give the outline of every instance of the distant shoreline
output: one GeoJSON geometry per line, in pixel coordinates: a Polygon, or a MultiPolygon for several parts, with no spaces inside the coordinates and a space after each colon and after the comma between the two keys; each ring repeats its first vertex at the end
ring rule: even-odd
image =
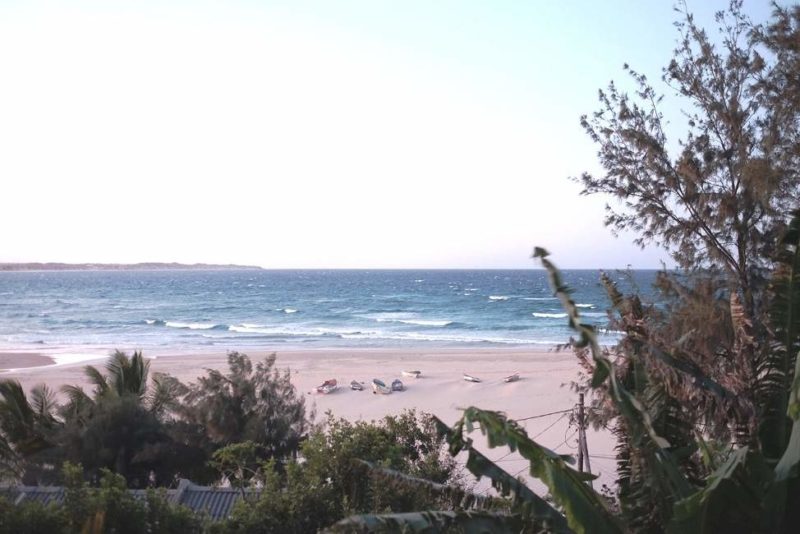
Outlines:
{"type": "Polygon", "coordinates": [[[124,264],[80,263],[75,264],[52,262],[43,263],[35,262],[27,263],[0,263],[0,272],[31,271],[133,271],[160,270],[264,270],[260,267],[229,264],[207,264],[203,263],[193,264],[169,263],[150,262],[146,263],[124,264]]]}

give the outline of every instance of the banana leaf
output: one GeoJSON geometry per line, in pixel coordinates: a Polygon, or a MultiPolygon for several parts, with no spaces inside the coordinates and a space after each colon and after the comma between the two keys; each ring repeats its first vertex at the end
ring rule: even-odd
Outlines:
{"type": "Polygon", "coordinates": [[[460,532],[464,534],[484,534],[489,533],[506,534],[517,534],[521,532],[534,532],[526,530],[524,522],[520,516],[507,514],[481,511],[426,511],[422,512],[387,514],[373,514],[352,516],[336,523],[322,532],[331,534],[381,532],[392,533],[396,532],[433,534],[449,532],[460,532]]]}
{"type": "MultiPolygon", "coordinates": [[[[455,426],[449,441],[451,445],[451,452],[457,452],[460,445],[465,442],[462,431],[472,432],[477,422],[481,432],[487,437],[489,448],[507,446],[510,450],[515,451],[530,462],[530,474],[543,482],[547,487],[556,503],[564,509],[569,528],[578,533],[620,533],[625,530],[609,509],[604,499],[584,482],[596,478],[592,475],[579,472],[566,464],[573,459],[569,456],[560,455],[530,439],[524,430],[515,421],[507,419],[503,414],[471,407],[464,411],[462,418],[455,426]]],[[[475,465],[474,459],[468,466],[475,473],[481,466],[485,472],[490,472],[486,466],[475,465]]]]}
{"type": "Polygon", "coordinates": [[[494,488],[503,496],[511,496],[516,504],[526,510],[526,516],[535,522],[547,526],[549,532],[558,533],[569,533],[574,532],[569,528],[566,518],[548,502],[539,496],[518,479],[508,473],[472,446],[472,440],[464,439],[462,427],[457,424],[455,429],[451,429],[439,419],[434,417],[440,436],[446,437],[450,447],[451,454],[455,455],[462,451],[467,451],[468,455],[466,466],[469,471],[479,479],[484,476],[490,479],[494,488]]]}

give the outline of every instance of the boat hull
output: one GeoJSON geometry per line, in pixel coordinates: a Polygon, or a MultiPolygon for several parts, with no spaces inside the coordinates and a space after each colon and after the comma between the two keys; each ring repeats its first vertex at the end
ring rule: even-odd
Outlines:
{"type": "Polygon", "coordinates": [[[334,379],[329,379],[322,384],[316,388],[317,393],[324,394],[330,394],[338,389],[337,381],[334,379]]]}
{"type": "Polygon", "coordinates": [[[373,379],[372,383],[373,393],[376,394],[392,394],[392,389],[383,382],[377,379],[373,379]]]}

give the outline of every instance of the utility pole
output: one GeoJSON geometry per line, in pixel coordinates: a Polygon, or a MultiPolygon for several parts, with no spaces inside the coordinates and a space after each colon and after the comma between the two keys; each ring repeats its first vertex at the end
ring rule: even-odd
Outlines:
{"type": "MultiPolygon", "coordinates": [[[[591,468],[585,429],[584,395],[583,393],[579,393],[578,414],[578,469],[580,472],[584,472],[584,462],[586,467],[586,472],[591,473],[591,468]]],[[[593,484],[589,481],[590,486],[593,484]]]]}
{"type": "Polygon", "coordinates": [[[583,436],[584,432],[584,394],[580,392],[579,396],[577,425],[578,423],[578,470],[583,473],[584,461],[583,436]]]}

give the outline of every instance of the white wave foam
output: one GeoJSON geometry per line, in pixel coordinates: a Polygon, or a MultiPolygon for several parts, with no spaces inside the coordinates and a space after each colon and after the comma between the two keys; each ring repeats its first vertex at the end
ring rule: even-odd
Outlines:
{"type": "Polygon", "coordinates": [[[610,329],[600,328],[599,331],[600,332],[604,334],[620,335],[624,335],[626,333],[623,331],[614,330],[610,329]]]}
{"type": "Polygon", "coordinates": [[[380,323],[397,323],[422,326],[444,327],[453,323],[451,320],[444,320],[422,319],[416,317],[415,314],[407,312],[387,312],[383,313],[365,315],[361,317],[373,320],[380,323]]]}
{"type": "Polygon", "coordinates": [[[575,306],[578,308],[586,308],[591,309],[596,307],[592,304],[583,303],[575,304],[575,306]]]}
{"type": "Polygon", "coordinates": [[[494,301],[504,301],[509,299],[510,297],[502,295],[500,296],[491,295],[493,296],[489,296],[489,300],[494,301]]]}
{"type": "Polygon", "coordinates": [[[535,317],[540,318],[566,318],[568,314],[564,313],[546,313],[534,312],[531,314],[535,317]]]}
{"type": "Polygon", "coordinates": [[[90,361],[95,360],[101,360],[107,358],[107,356],[99,354],[79,353],[62,353],[58,354],[50,354],[49,357],[51,357],[55,363],[53,364],[58,366],[90,361]]]}
{"type": "Polygon", "coordinates": [[[145,323],[149,325],[154,325],[159,322],[157,319],[148,319],[144,321],[146,322],[145,323]]]}
{"type": "Polygon", "coordinates": [[[212,323],[187,323],[170,321],[166,321],[164,326],[181,329],[202,330],[211,329],[218,325],[212,323]]]}
{"type": "Polygon", "coordinates": [[[397,322],[405,324],[410,324],[424,326],[434,326],[443,327],[449,325],[453,323],[453,321],[443,320],[399,320],[395,321],[397,322]]]}
{"type": "Polygon", "coordinates": [[[486,336],[469,336],[438,334],[431,334],[416,332],[393,332],[373,331],[371,332],[361,332],[350,334],[342,334],[342,339],[357,339],[407,341],[424,341],[458,343],[482,343],[542,345],[552,345],[558,342],[515,338],[510,338],[486,336]]]}
{"type": "Polygon", "coordinates": [[[278,327],[271,327],[263,325],[252,325],[242,324],[240,325],[232,325],[228,327],[228,331],[246,334],[257,334],[273,336],[300,337],[340,336],[346,333],[359,333],[349,330],[343,330],[320,328],[315,328],[307,329],[282,326],[278,327]]]}
{"type": "Polygon", "coordinates": [[[379,322],[393,322],[401,320],[409,320],[415,318],[415,314],[408,312],[381,312],[377,313],[361,315],[360,317],[373,320],[379,322]]]}
{"type": "Polygon", "coordinates": [[[275,329],[266,328],[259,325],[247,324],[240,325],[232,325],[228,327],[229,331],[241,333],[251,333],[271,335],[275,334],[278,335],[278,331],[275,329]]]}

